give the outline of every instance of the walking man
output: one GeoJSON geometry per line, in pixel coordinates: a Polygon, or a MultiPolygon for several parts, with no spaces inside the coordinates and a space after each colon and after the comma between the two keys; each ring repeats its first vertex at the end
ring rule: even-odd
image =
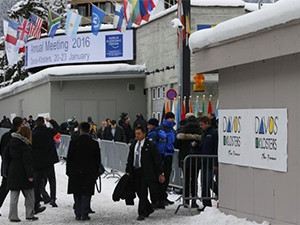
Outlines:
{"type": "Polygon", "coordinates": [[[82,122],[79,126],[80,133],[79,137],[71,141],[68,152],[67,159],[66,173],[69,178],[68,183],[68,194],[73,194],[75,204],[74,205],[75,219],[85,221],[90,219],[89,215],[90,211],[91,196],[94,195],[94,187],[99,174],[98,170],[99,170],[101,159],[100,150],[98,142],[92,139],[92,138],[89,134],[90,124],[86,122],[82,122]]]}
{"type": "Polygon", "coordinates": [[[158,200],[159,195],[157,186],[158,182],[163,183],[165,179],[163,171],[161,167],[161,157],[159,152],[155,144],[146,138],[146,129],[142,126],[137,126],[135,129],[135,134],[136,140],[131,144],[126,167],[126,174],[133,179],[134,188],[139,198],[138,211],[138,215],[137,220],[143,220],[155,211],[154,210],[148,199],[148,187],[150,190],[151,195],[155,202],[158,200]]]}

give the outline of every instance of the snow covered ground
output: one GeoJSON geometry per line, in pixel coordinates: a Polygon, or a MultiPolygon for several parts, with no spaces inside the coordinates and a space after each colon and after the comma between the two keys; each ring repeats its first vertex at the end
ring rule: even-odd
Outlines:
{"type": "MultiPolygon", "coordinates": [[[[42,213],[37,215],[40,219],[38,221],[30,222],[25,220],[24,209],[24,199],[22,195],[20,195],[19,209],[19,218],[23,221],[17,224],[28,224],[32,223],[37,225],[56,224],[54,225],[67,224],[78,224],[82,223],[87,224],[102,224],[109,225],[120,224],[124,225],[139,224],[166,225],[164,224],[181,225],[183,224],[188,225],[192,224],[207,225],[255,225],[259,223],[247,221],[246,219],[239,219],[231,215],[226,215],[222,213],[214,207],[208,208],[200,214],[196,210],[192,210],[192,217],[187,210],[181,207],[176,216],[174,213],[179,203],[178,201],[173,205],[166,208],[166,210],[157,210],[144,221],[137,221],[137,198],[135,202],[135,206],[126,206],[124,201],[117,202],[113,202],[112,197],[112,193],[114,189],[116,180],[115,178],[105,179],[107,178],[102,178],[102,191],[100,194],[96,192],[96,193],[92,199],[92,209],[97,212],[94,214],[90,214],[92,220],[84,222],[80,221],[75,221],[75,217],[72,209],[73,201],[72,195],[66,195],[67,185],[67,177],[65,174],[65,164],[60,163],[56,165],[57,193],[57,200],[58,208],[52,208],[49,204],[45,206],[48,208],[42,213]]],[[[8,196],[1,210],[0,225],[13,224],[8,220],[9,204],[9,196],[8,196]]],[[[173,195],[168,198],[174,200],[178,199],[178,195],[173,195]]],[[[261,225],[268,225],[269,223],[265,222],[261,225]]]]}

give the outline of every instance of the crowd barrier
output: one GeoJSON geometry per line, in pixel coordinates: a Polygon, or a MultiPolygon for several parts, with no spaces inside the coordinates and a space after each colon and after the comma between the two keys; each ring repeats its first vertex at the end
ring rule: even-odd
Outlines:
{"type": "Polygon", "coordinates": [[[208,206],[211,206],[211,200],[218,200],[218,161],[217,155],[189,155],[184,159],[183,168],[183,172],[185,179],[183,179],[182,203],[176,208],[175,215],[178,211],[181,206],[189,209],[194,206],[189,204],[199,199],[208,206]]]}
{"type": "Polygon", "coordinates": [[[2,136],[2,135],[10,130],[6,128],[0,128],[0,141],[2,136]]]}

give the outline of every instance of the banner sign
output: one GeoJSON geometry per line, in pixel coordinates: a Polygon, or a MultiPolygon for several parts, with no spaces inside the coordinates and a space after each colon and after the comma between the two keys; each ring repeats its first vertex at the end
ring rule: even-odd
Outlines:
{"type": "Polygon", "coordinates": [[[287,109],[238,109],[236,110],[219,110],[219,147],[218,151],[219,157],[219,162],[250,167],[274,170],[276,171],[287,172],[287,109]]]}
{"type": "Polygon", "coordinates": [[[26,69],[43,66],[63,64],[71,64],[82,63],[99,62],[132,60],[134,59],[133,48],[133,30],[128,30],[123,33],[116,31],[111,31],[101,32],[96,36],[91,33],[78,33],[75,38],[71,38],[64,35],[56,35],[54,38],[46,37],[39,40],[34,40],[27,42],[26,46],[25,65],[26,69]]]}

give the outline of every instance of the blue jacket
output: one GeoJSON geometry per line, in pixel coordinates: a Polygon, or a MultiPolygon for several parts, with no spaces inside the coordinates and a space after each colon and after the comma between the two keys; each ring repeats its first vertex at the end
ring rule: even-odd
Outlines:
{"type": "Polygon", "coordinates": [[[175,126],[175,122],[171,122],[167,120],[164,119],[162,125],[161,124],[161,129],[166,132],[167,138],[166,148],[165,151],[164,156],[173,156],[174,154],[174,145],[173,145],[175,141],[176,135],[176,133],[173,127],[175,126]]]}
{"type": "Polygon", "coordinates": [[[159,127],[154,127],[154,128],[150,130],[147,132],[147,136],[149,140],[156,144],[159,150],[162,155],[165,155],[165,151],[167,142],[167,134],[159,127]]]}

